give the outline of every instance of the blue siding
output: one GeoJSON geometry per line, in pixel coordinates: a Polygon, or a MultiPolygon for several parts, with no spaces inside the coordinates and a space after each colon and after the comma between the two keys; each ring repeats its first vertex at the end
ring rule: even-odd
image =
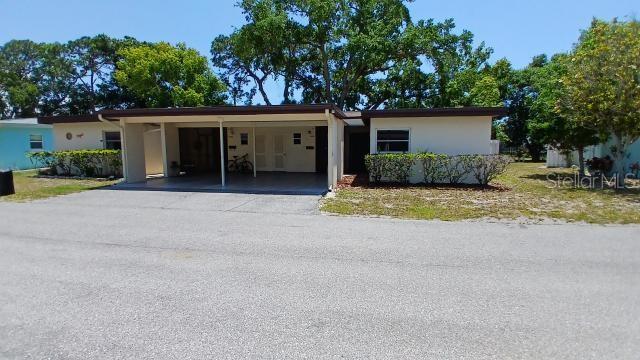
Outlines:
{"type": "Polygon", "coordinates": [[[31,161],[27,158],[26,153],[31,152],[30,145],[30,135],[42,135],[43,139],[43,150],[48,151],[52,151],[53,147],[53,136],[51,128],[43,128],[24,125],[26,126],[0,126],[0,169],[26,169],[33,168],[31,161]]]}

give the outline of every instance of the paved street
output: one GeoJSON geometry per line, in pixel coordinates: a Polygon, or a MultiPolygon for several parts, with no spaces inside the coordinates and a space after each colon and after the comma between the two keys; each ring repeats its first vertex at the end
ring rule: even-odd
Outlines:
{"type": "Polygon", "coordinates": [[[640,353],[640,226],[539,225],[427,222],[327,216],[316,211],[318,197],[97,190],[38,202],[17,204],[0,202],[0,358],[59,359],[388,358],[467,359],[635,359],[640,353]]]}

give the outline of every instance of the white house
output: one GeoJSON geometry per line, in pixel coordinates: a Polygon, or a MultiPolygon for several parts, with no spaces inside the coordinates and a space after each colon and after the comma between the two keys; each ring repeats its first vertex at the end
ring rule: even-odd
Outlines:
{"type": "Polygon", "coordinates": [[[169,180],[187,170],[195,176],[209,176],[208,181],[220,188],[231,188],[236,183],[245,183],[250,176],[253,185],[263,181],[277,181],[280,186],[295,188],[313,183],[327,189],[333,188],[345,172],[362,171],[365,153],[427,151],[452,155],[465,154],[491,154],[491,125],[493,117],[506,115],[504,108],[461,108],[374,110],[359,112],[344,112],[332,104],[312,105],[240,106],[112,110],[104,110],[89,116],[40,117],[40,122],[53,125],[55,149],[121,148],[123,155],[123,169],[126,182],[141,184],[156,181],[147,179],[151,175],[159,175],[169,180]],[[235,174],[228,174],[229,160],[245,155],[253,165],[253,173],[242,178],[235,174]]]}

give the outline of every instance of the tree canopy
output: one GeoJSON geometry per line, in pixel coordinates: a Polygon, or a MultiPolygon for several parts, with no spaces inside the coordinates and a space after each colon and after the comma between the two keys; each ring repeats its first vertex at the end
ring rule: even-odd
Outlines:
{"type": "Polygon", "coordinates": [[[122,57],[118,62],[114,77],[120,86],[129,90],[148,107],[169,107],[215,105],[224,103],[225,95],[225,86],[213,73],[209,67],[206,58],[200,55],[196,50],[187,48],[185,44],[180,44],[173,46],[167,43],[162,42],[155,44],[147,44],[123,48],[118,54],[122,57]]]}
{"type": "Polygon", "coordinates": [[[473,35],[467,31],[456,33],[453,20],[438,23],[432,20],[412,21],[404,0],[294,0],[243,0],[239,4],[245,14],[246,24],[229,35],[218,36],[211,45],[212,60],[230,88],[234,101],[251,102],[257,92],[265,104],[274,103],[264,89],[266,81],[283,81],[283,103],[301,102],[308,103],[332,102],[345,109],[370,109],[382,106],[423,107],[497,103],[495,87],[500,84],[485,73],[491,50],[482,45],[473,47],[473,35]]]}

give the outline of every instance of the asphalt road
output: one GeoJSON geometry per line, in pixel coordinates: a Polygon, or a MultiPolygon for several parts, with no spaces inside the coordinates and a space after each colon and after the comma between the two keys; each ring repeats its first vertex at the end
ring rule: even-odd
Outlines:
{"type": "Polygon", "coordinates": [[[535,225],[427,222],[326,216],[316,213],[316,197],[116,191],[95,191],[31,203],[15,204],[0,202],[0,358],[55,359],[389,358],[456,359],[637,359],[640,351],[640,227],[612,227],[577,225],[535,225]]]}

